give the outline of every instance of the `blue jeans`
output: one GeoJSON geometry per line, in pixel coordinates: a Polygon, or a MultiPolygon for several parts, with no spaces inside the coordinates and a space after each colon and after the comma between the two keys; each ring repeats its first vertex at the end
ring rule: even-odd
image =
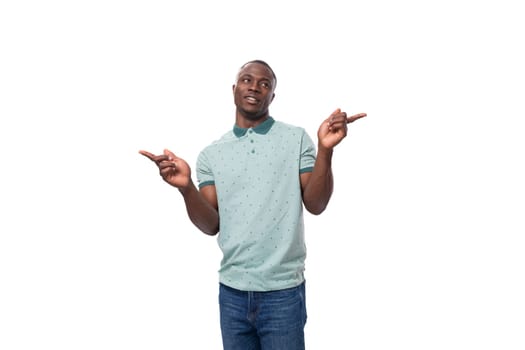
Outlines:
{"type": "Polygon", "coordinates": [[[220,318],[223,346],[225,350],[305,350],[304,332],[307,316],[306,312],[305,283],[295,287],[282,290],[266,292],[256,292],[242,291],[220,284],[219,292],[220,318]]]}

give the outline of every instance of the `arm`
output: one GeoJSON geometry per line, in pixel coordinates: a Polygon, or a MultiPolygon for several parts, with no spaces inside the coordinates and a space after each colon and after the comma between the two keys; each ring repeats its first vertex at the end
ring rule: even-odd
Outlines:
{"type": "Polygon", "coordinates": [[[190,182],[189,186],[183,189],[179,187],[179,190],[183,196],[185,203],[188,215],[193,224],[203,232],[209,235],[214,235],[218,233],[219,229],[219,220],[217,200],[215,186],[209,185],[202,188],[200,193],[192,182],[190,182]]]}
{"type": "Polygon", "coordinates": [[[169,184],[179,189],[184,199],[188,215],[193,224],[203,232],[209,235],[214,235],[218,233],[219,227],[219,220],[217,198],[214,186],[206,186],[199,192],[191,180],[191,171],[189,166],[186,161],[178,157],[169,150],[164,150],[163,155],[155,155],[146,151],[140,151],[138,152],[156,163],[159,169],[161,177],[169,184]]]}
{"type": "Polygon", "coordinates": [[[316,161],[312,172],[301,174],[301,185],[303,193],[303,202],[307,210],[314,215],[320,215],[326,208],[333,192],[333,183],[332,162],[333,148],[345,138],[347,134],[347,124],[366,116],[364,112],[351,117],[347,117],[346,113],[337,108],[322,124],[318,131],[318,151],[316,161]]]}
{"type": "Polygon", "coordinates": [[[319,149],[313,171],[310,173],[303,173],[300,178],[303,195],[303,202],[307,210],[314,215],[319,215],[325,210],[331,197],[333,190],[333,177],[331,165],[333,150],[331,149],[319,149]]]}

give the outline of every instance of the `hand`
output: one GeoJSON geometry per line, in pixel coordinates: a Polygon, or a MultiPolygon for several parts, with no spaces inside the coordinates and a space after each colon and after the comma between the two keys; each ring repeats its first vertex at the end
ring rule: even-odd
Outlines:
{"type": "Polygon", "coordinates": [[[191,171],[189,166],[185,160],[176,156],[169,150],[165,149],[162,155],[155,155],[149,152],[141,150],[139,153],[150,159],[159,167],[160,174],[164,181],[177,188],[182,189],[186,188],[190,182],[191,171]]]}
{"type": "Polygon", "coordinates": [[[323,122],[319,128],[318,133],[319,146],[327,149],[331,149],[341,142],[342,139],[346,137],[347,133],[347,124],[351,123],[357,120],[366,116],[366,113],[360,113],[347,118],[347,112],[343,112],[338,108],[325,120],[323,122]]]}

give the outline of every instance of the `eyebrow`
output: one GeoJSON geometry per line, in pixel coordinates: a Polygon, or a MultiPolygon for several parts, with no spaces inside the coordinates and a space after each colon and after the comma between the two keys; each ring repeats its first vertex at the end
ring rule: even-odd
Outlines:
{"type": "MultiPolygon", "coordinates": [[[[241,78],[248,77],[252,78],[256,77],[252,74],[248,73],[243,73],[245,74],[240,74],[238,77],[238,79],[243,79],[241,78]]],[[[258,80],[263,80],[267,81],[271,83],[272,82],[272,78],[264,76],[258,80]]]]}

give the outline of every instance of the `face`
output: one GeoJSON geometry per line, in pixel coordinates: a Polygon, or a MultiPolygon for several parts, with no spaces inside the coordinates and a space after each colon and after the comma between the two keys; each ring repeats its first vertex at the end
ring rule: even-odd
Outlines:
{"type": "Polygon", "coordinates": [[[261,118],[269,116],[269,107],[274,97],[275,82],[271,70],[264,65],[259,63],[249,63],[239,71],[236,84],[233,86],[234,100],[238,114],[250,120],[257,120],[261,118]]]}

